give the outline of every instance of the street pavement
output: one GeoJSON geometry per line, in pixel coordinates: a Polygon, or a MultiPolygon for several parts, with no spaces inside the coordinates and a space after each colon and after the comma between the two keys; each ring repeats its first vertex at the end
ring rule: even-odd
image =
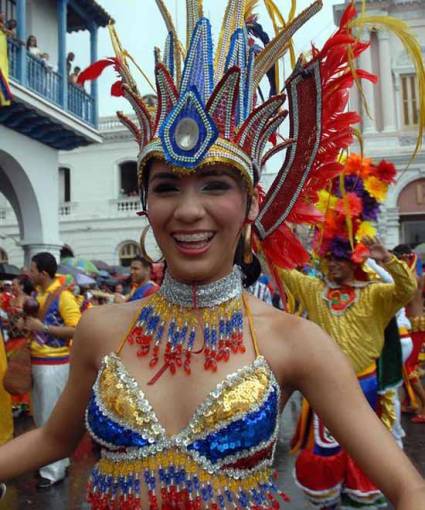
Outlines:
{"type": "MultiPolygon", "coordinates": [[[[8,492],[5,499],[0,504],[0,510],[88,510],[88,506],[84,501],[86,484],[92,466],[95,461],[95,457],[91,455],[72,463],[69,475],[65,481],[44,492],[37,492],[35,475],[31,474],[20,477],[13,482],[8,483],[8,492]]],[[[288,403],[282,417],[281,430],[276,455],[276,466],[278,473],[278,485],[292,500],[283,507],[289,510],[310,510],[314,508],[307,503],[300,490],[294,483],[292,474],[294,465],[294,457],[289,454],[289,443],[294,431],[299,409],[299,400],[296,395],[288,403]]],[[[424,477],[425,475],[425,425],[410,424],[409,417],[403,417],[403,423],[407,436],[404,443],[406,452],[424,477]]],[[[16,427],[18,434],[31,426],[31,421],[27,418],[17,420],[16,427]]],[[[393,506],[389,505],[386,510],[392,510],[393,506]]]]}

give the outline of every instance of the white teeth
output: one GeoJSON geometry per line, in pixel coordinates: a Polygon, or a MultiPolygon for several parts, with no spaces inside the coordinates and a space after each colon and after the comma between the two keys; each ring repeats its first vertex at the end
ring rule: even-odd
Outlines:
{"type": "Polygon", "coordinates": [[[177,241],[182,242],[194,242],[207,241],[211,239],[213,235],[212,233],[204,232],[205,233],[183,234],[176,234],[173,236],[177,241]]]}

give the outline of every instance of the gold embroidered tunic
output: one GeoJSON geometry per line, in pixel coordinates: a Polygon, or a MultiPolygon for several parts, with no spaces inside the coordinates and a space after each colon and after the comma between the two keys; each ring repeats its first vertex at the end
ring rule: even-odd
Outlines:
{"type": "Polygon", "coordinates": [[[329,285],[324,281],[314,277],[307,276],[295,270],[280,270],[279,274],[284,283],[286,289],[301,305],[307,311],[309,319],[323,328],[337,343],[350,360],[356,373],[360,373],[364,371],[380,356],[384,342],[384,330],[390,320],[398,310],[409,302],[416,288],[416,280],[406,264],[394,257],[384,266],[394,279],[394,283],[386,283],[368,282],[363,285],[359,282],[355,289],[356,297],[350,306],[342,313],[336,313],[332,311],[329,303],[324,297],[329,285]]]}

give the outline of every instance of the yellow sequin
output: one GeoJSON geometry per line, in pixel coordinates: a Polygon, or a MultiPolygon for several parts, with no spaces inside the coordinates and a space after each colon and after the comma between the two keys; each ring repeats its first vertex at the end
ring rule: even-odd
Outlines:
{"type": "Polygon", "coordinates": [[[213,429],[216,424],[221,423],[233,417],[237,414],[247,412],[262,401],[270,384],[270,373],[263,367],[258,367],[255,372],[246,376],[238,383],[224,389],[219,398],[214,400],[193,425],[191,429],[194,434],[201,434],[213,429]]]}
{"type": "Polygon", "coordinates": [[[317,278],[306,276],[297,271],[280,270],[279,273],[286,289],[302,306],[308,312],[308,318],[323,328],[336,342],[351,361],[354,369],[358,373],[366,369],[380,356],[384,341],[384,329],[389,321],[401,307],[409,302],[416,288],[416,282],[407,265],[394,257],[384,268],[393,276],[394,284],[372,283],[361,289],[360,299],[354,303],[342,314],[337,316],[332,314],[327,303],[322,296],[325,286],[325,282],[317,278]]]}

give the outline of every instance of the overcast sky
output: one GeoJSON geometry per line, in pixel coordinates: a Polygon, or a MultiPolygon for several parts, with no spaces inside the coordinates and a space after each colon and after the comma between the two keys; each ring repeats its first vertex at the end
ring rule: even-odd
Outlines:
{"type": "MultiPolygon", "coordinates": [[[[153,81],[153,46],[163,48],[166,35],[164,24],[157,8],[155,0],[97,0],[115,20],[117,30],[123,45],[153,81]]],[[[334,30],[332,5],[344,3],[340,0],[323,0],[324,6],[321,12],[312,19],[297,35],[294,40],[297,51],[308,50],[311,41],[320,46],[334,30]]],[[[112,115],[118,110],[131,111],[127,101],[111,97],[109,93],[110,87],[116,78],[113,71],[108,69],[99,80],[99,110],[101,116],[112,115]]],[[[89,64],[90,47],[88,33],[70,34],[67,41],[69,51],[73,51],[76,55],[75,64],[83,68],[89,64]]],[[[222,16],[228,0],[204,0],[204,12],[212,20],[213,34],[214,39],[219,32],[222,16]]],[[[185,42],[185,0],[166,0],[167,5],[177,22],[177,26],[181,39],[185,42]]],[[[107,29],[99,29],[98,58],[113,56],[112,50],[107,29]]],[[[272,30],[262,4],[260,0],[258,12],[265,29],[271,36],[272,30]]],[[[144,93],[150,93],[151,89],[139,74],[137,78],[140,90],[144,93]]],[[[277,4],[286,16],[290,4],[290,0],[277,0],[277,4]]],[[[297,0],[298,13],[308,6],[313,0],[297,0]]]]}

